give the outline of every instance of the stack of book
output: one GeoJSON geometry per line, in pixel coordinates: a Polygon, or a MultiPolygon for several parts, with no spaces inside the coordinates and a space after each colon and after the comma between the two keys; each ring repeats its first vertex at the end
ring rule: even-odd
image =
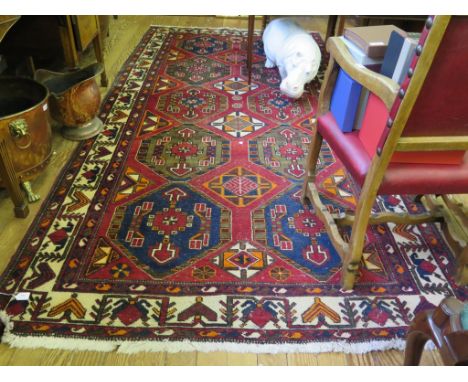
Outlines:
{"type": "Polygon", "coordinates": [[[352,41],[343,36],[338,37],[342,40],[350,52],[356,62],[364,66],[369,69],[374,71],[379,72],[383,61],[383,56],[379,57],[372,57],[367,55],[364,50],[352,41]]]}
{"type": "MultiPolygon", "coordinates": [[[[416,40],[409,37],[406,32],[393,25],[346,28],[340,38],[345,44],[356,62],[372,70],[385,75],[400,83],[402,82],[408,69],[416,47],[416,40]]],[[[348,76],[340,69],[331,101],[331,110],[338,124],[343,132],[349,132],[353,130],[359,130],[359,137],[370,157],[375,154],[380,137],[383,132],[388,117],[388,113],[385,106],[381,100],[348,76]]]]}
{"type": "MultiPolygon", "coordinates": [[[[386,54],[391,34],[394,32],[406,37],[406,32],[393,25],[384,25],[380,26],[373,26],[363,27],[345,28],[343,35],[344,41],[352,44],[357,47],[366,59],[370,59],[382,64],[385,54],[386,54]]],[[[358,60],[357,60],[358,63],[363,63],[358,60]]]]}
{"type": "MultiPolygon", "coordinates": [[[[346,28],[343,35],[339,38],[344,42],[354,59],[357,63],[364,66],[373,71],[380,72],[384,66],[387,49],[392,33],[406,37],[406,32],[392,25],[384,25],[382,26],[377,26],[346,28]]],[[[353,130],[360,130],[363,124],[365,112],[368,104],[369,92],[340,69],[332,97],[331,102],[331,110],[337,121],[338,125],[343,132],[349,132],[353,130]]]]}

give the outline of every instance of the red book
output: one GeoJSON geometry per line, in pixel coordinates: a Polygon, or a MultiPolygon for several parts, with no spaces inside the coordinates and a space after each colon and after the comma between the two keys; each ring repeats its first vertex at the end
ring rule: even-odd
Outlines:
{"type": "Polygon", "coordinates": [[[370,92],[361,127],[358,136],[364,147],[371,158],[375,155],[382,133],[386,127],[386,123],[389,116],[387,109],[383,101],[374,94],[370,92]]]}
{"type": "Polygon", "coordinates": [[[404,163],[436,164],[450,164],[454,165],[461,164],[465,155],[465,151],[446,151],[442,152],[436,151],[422,151],[418,152],[395,152],[392,157],[391,162],[404,163]]]}
{"type": "MultiPolygon", "coordinates": [[[[371,158],[375,155],[378,146],[389,116],[389,114],[383,101],[374,94],[370,93],[366,109],[364,115],[361,128],[359,132],[358,136],[364,147],[371,158]]],[[[462,163],[466,151],[448,151],[444,152],[432,151],[421,151],[419,152],[395,152],[392,157],[391,162],[396,163],[410,163],[433,164],[458,164],[462,163]]]]}

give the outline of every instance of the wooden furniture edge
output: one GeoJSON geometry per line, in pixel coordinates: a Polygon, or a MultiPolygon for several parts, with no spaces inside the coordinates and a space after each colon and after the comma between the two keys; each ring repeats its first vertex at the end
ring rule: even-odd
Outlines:
{"type": "Polygon", "coordinates": [[[348,75],[382,100],[389,111],[392,106],[399,90],[399,86],[398,83],[383,75],[372,71],[364,66],[357,63],[355,61],[345,44],[339,37],[330,37],[327,42],[327,50],[337,63],[348,75]]]}
{"type": "Polygon", "coordinates": [[[319,216],[320,219],[324,224],[327,231],[330,235],[330,239],[341,258],[345,258],[346,254],[349,250],[348,245],[344,240],[342,236],[338,230],[338,227],[332,215],[328,210],[325,204],[322,203],[319,193],[316,186],[314,182],[308,182],[307,186],[307,190],[308,196],[315,209],[315,213],[319,216]]]}
{"type": "Polygon", "coordinates": [[[16,217],[25,218],[29,215],[29,208],[22,193],[19,185],[20,183],[12,161],[7,148],[7,141],[0,137],[0,176],[4,183],[10,197],[14,205],[14,213],[16,217]]]}
{"type": "Polygon", "coordinates": [[[395,150],[398,151],[434,151],[457,150],[468,150],[468,136],[440,136],[436,137],[399,137],[395,150]]]}

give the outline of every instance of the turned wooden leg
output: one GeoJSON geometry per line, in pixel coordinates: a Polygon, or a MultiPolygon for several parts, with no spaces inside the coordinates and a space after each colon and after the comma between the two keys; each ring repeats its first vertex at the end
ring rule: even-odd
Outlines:
{"type": "Polygon", "coordinates": [[[428,312],[423,312],[416,316],[413,322],[407,335],[404,363],[405,366],[415,366],[419,365],[424,348],[427,341],[431,339],[430,330],[428,319],[429,315],[431,315],[432,311],[428,312]]]}
{"type": "Polygon", "coordinates": [[[19,186],[19,182],[16,174],[14,168],[13,164],[10,158],[7,150],[6,141],[2,139],[0,142],[0,176],[3,181],[8,192],[14,204],[14,213],[16,217],[23,218],[27,217],[29,213],[29,209],[26,203],[23,195],[19,186]]]}
{"type": "Polygon", "coordinates": [[[405,350],[404,363],[405,366],[418,366],[420,362],[425,345],[428,340],[427,336],[423,333],[414,331],[408,334],[406,348],[405,350]]]}
{"type": "Polygon", "coordinates": [[[253,39],[255,20],[255,16],[250,15],[252,16],[248,16],[248,31],[247,52],[247,60],[248,76],[248,80],[249,86],[251,83],[252,70],[253,50],[253,39]]]}
{"type": "Polygon", "coordinates": [[[443,300],[436,309],[430,310],[417,314],[412,323],[408,332],[405,353],[404,365],[418,365],[424,348],[424,344],[429,340],[433,342],[440,352],[441,357],[445,365],[453,366],[456,365],[468,365],[468,331],[463,329],[460,322],[460,318],[464,308],[464,304],[453,297],[448,297],[443,300]]]}
{"type": "Polygon", "coordinates": [[[375,199],[375,194],[371,194],[361,193],[355,213],[355,219],[352,227],[352,231],[348,250],[343,260],[342,277],[342,286],[344,290],[348,290],[353,289],[356,278],[359,272],[359,268],[361,261],[366,237],[366,233],[373,206],[375,199]]]}
{"type": "Polygon", "coordinates": [[[302,203],[305,204],[305,199],[309,197],[308,194],[308,184],[315,181],[317,164],[319,159],[320,152],[322,144],[323,137],[316,131],[312,138],[306,163],[306,176],[304,180],[302,191],[302,203]]]}

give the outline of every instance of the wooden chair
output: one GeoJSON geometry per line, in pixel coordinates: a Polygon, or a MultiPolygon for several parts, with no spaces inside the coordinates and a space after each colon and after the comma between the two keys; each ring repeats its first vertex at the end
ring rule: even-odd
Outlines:
{"type": "Polygon", "coordinates": [[[443,361],[445,365],[453,366],[460,365],[468,366],[468,305],[465,305],[453,297],[443,299],[438,308],[431,310],[418,313],[410,326],[407,337],[404,365],[409,366],[415,366],[419,365],[424,346],[428,340],[432,340],[436,347],[440,352],[443,361]]]}
{"type": "Polygon", "coordinates": [[[303,197],[311,201],[317,214],[324,223],[334,246],[343,260],[342,275],[342,285],[344,289],[352,289],[358,274],[368,225],[389,222],[404,224],[416,224],[437,220],[443,216],[436,210],[416,215],[405,215],[387,212],[372,215],[372,208],[378,195],[398,194],[419,195],[468,193],[468,154],[464,156],[461,164],[425,164],[395,163],[392,158],[396,152],[428,152],[434,153],[455,150],[467,151],[468,147],[468,109],[466,105],[468,93],[468,17],[437,16],[428,18],[416,49],[416,54],[401,87],[393,80],[355,63],[344,42],[337,37],[331,37],[326,44],[330,59],[320,94],[316,129],[311,143],[307,165],[307,176],[304,182],[303,197]],[[339,67],[379,98],[388,112],[388,118],[382,125],[383,132],[374,156],[369,156],[358,136],[358,132],[342,133],[330,111],[330,101],[339,67]],[[340,217],[330,214],[321,200],[315,183],[317,162],[323,138],[326,141],[361,188],[354,216],[340,217]],[[344,240],[338,229],[338,225],[352,225],[350,242],[344,240]]]}

